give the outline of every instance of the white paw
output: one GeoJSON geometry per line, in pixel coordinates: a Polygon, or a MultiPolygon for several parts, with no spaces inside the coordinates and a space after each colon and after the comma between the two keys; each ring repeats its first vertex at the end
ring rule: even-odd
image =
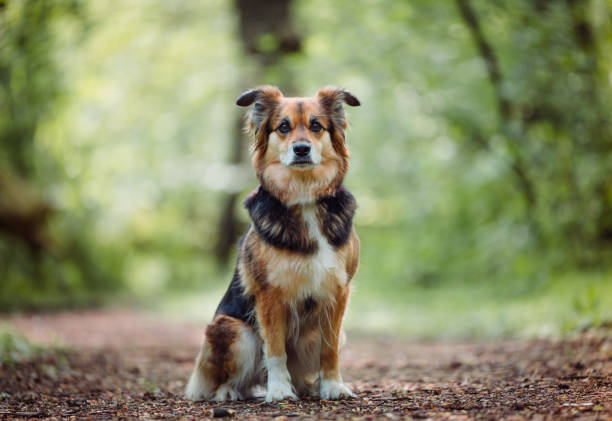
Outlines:
{"type": "Polygon", "coordinates": [[[297,400],[297,397],[292,389],[291,378],[286,365],[286,356],[280,357],[267,357],[266,362],[268,373],[267,392],[265,398],[266,402],[273,402],[288,399],[293,399],[297,400]]]}
{"type": "Polygon", "coordinates": [[[289,399],[297,400],[297,397],[293,391],[290,384],[286,383],[274,382],[273,384],[269,384],[265,399],[266,402],[272,402],[284,400],[289,399]]]}
{"type": "Polygon", "coordinates": [[[334,400],[353,397],[355,396],[341,381],[321,379],[320,386],[320,399],[325,400],[334,400]]]}

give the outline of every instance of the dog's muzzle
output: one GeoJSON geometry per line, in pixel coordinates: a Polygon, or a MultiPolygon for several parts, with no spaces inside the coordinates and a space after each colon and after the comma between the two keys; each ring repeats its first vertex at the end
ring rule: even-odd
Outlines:
{"type": "Polygon", "coordinates": [[[297,143],[292,146],[293,154],[294,155],[290,165],[302,166],[307,165],[312,165],[313,161],[311,157],[311,145],[308,143],[297,143]]]}

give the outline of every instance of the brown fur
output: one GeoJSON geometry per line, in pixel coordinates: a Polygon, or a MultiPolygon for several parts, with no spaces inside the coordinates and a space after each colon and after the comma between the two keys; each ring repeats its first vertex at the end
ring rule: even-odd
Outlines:
{"type": "Polygon", "coordinates": [[[269,288],[263,291],[259,291],[255,293],[257,314],[260,327],[260,332],[266,347],[267,356],[274,357],[278,357],[285,354],[287,323],[287,306],[283,299],[283,291],[278,288],[269,288]]]}
{"type": "Polygon", "coordinates": [[[339,377],[338,356],[339,350],[340,332],[342,321],[350,295],[350,287],[343,288],[339,287],[335,297],[335,303],[332,309],[330,323],[322,325],[322,335],[323,339],[320,357],[321,365],[321,372],[324,379],[334,379],[339,377]]]}
{"type": "Polygon", "coordinates": [[[346,270],[349,283],[350,281],[356,273],[359,262],[360,246],[359,239],[354,229],[353,228],[350,239],[346,246],[344,250],[340,251],[341,252],[346,263],[346,270]]]}
{"type": "Polygon", "coordinates": [[[243,247],[239,250],[243,258],[239,260],[243,263],[243,269],[242,270],[243,274],[247,274],[252,277],[251,283],[256,290],[264,290],[268,287],[267,280],[267,270],[264,262],[259,255],[260,244],[255,235],[251,234],[252,230],[251,228],[245,239],[243,247]]]}
{"type": "Polygon", "coordinates": [[[235,373],[236,365],[233,359],[232,347],[237,339],[240,321],[222,315],[217,317],[214,321],[207,326],[205,332],[205,340],[209,344],[211,352],[208,358],[202,362],[204,369],[209,375],[214,384],[218,386],[226,382],[229,377],[235,373]]]}

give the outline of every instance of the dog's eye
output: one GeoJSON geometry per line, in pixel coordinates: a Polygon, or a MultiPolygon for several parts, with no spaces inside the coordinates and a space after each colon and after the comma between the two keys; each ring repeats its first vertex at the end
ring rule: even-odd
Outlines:
{"type": "Polygon", "coordinates": [[[283,133],[287,133],[292,130],[288,122],[287,121],[283,121],[279,126],[277,129],[279,132],[283,133]]]}
{"type": "Polygon", "coordinates": [[[314,132],[318,132],[322,130],[323,128],[320,123],[319,123],[315,121],[313,122],[312,122],[310,126],[310,130],[314,132]]]}

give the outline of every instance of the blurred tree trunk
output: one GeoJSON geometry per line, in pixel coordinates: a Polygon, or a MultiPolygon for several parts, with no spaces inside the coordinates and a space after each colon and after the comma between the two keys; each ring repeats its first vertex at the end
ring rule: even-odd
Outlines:
{"type": "Polygon", "coordinates": [[[43,250],[50,251],[50,241],[46,232],[46,227],[48,220],[52,213],[52,207],[34,190],[30,184],[18,176],[2,170],[0,174],[0,231],[24,242],[36,256],[43,250]]]}
{"type": "Polygon", "coordinates": [[[35,187],[37,183],[33,159],[35,131],[40,121],[59,95],[60,80],[54,62],[51,26],[54,15],[60,9],[67,15],[77,12],[78,6],[67,4],[55,4],[42,0],[29,0],[23,4],[17,18],[7,17],[6,2],[0,2],[0,23],[4,43],[0,47],[0,130],[0,233],[25,243],[37,257],[42,251],[50,252],[50,241],[45,228],[52,213],[52,206],[35,187]],[[18,53],[11,53],[9,48],[16,48],[18,53]]]}
{"type": "MultiPolygon", "coordinates": [[[[562,118],[548,118],[550,122],[571,133],[574,151],[581,156],[590,156],[595,161],[607,156],[612,152],[612,131],[608,122],[609,114],[604,98],[610,95],[608,80],[608,69],[600,67],[600,51],[595,29],[589,18],[592,2],[588,0],[538,0],[536,7],[541,19],[548,19],[547,13],[552,6],[565,6],[570,25],[566,33],[571,33],[578,58],[574,73],[580,77],[582,98],[588,101],[590,114],[588,121],[576,120],[572,113],[568,113],[567,119],[580,129],[572,129],[572,125],[563,128],[562,118]]],[[[596,240],[612,242],[612,179],[609,171],[602,171],[592,187],[582,192],[573,169],[569,167],[566,177],[571,183],[574,202],[596,201],[599,211],[595,219],[595,239],[580,214],[569,224],[568,231],[577,249],[581,249],[587,244],[592,245],[596,240]]],[[[559,110],[555,112],[558,116],[563,110],[559,110]]]]}
{"type": "MultiPolygon", "coordinates": [[[[585,85],[584,93],[590,97],[595,115],[594,126],[590,133],[589,152],[596,156],[608,156],[612,151],[612,131],[609,122],[609,113],[602,101],[602,96],[610,93],[607,81],[608,69],[599,69],[600,53],[593,26],[589,20],[589,10],[590,2],[582,0],[565,0],[572,23],[572,31],[576,44],[584,56],[582,68],[583,78],[585,85]]],[[[606,242],[612,242],[612,179],[608,172],[602,178],[596,187],[595,196],[600,205],[600,211],[597,220],[597,238],[606,242]]]]}
{"type": "MultiPolygon", "coordinates": [[[[239,33],[242,47],[247,59],[254,67],[250,77],[243,71],[242,90],[265,83],[277,84],[285,94],[294,92],[290,73],[285,69],[281,69],[283,60],[287,55],[301,52],[301,38],[294,32],[291,15],[291,0],[269,0],[262,2],[247,0],[236,0],[236,8],[239,15],[239,33]]],[[[225,197],[218,223],[218,231],[215,252],[218,261],[223,264],[227,264],[237,238],[244,229],[237,217],[236,206],[240,193],[230,193],[225,197]]],[[[245,162],[247,158],[247,139],[242,129],[243,125],[243,111],[236,115],[230,158],[230,164],[239,164],[245,162]]]]}

